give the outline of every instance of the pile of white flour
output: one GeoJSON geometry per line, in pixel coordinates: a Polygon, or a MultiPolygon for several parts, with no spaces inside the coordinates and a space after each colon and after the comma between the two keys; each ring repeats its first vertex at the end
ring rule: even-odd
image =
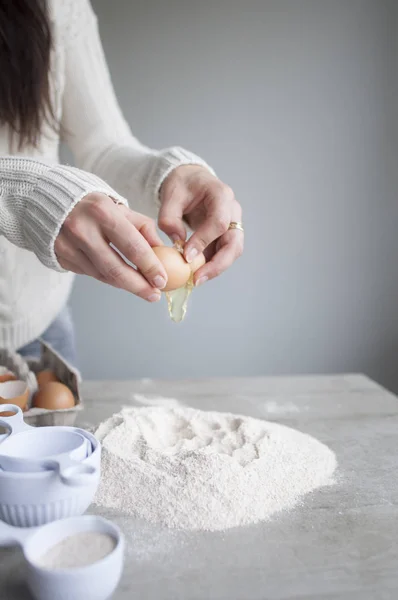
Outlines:
{"type": "Polygon", "coordinates": [[[216,412],[206,412],[184,407],[156,407],[126,408],[100,425],[95,434],[103,444],[102,478],[95,502],[99,505],[171,527],[194,530],[220,530],[268,519],[272,514],[295,505],[303,495],[319,487],[331,484],[336,462],[334,453],[314,438],[284,426],[248,417],[216,412]]]}

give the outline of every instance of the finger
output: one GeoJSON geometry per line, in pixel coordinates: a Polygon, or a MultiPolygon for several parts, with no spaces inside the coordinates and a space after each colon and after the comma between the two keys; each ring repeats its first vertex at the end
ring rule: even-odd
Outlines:
{"type": "Polygon", "coordinates": [[[242,255],[243,249],[243,232],[236,230],[230,230],[221,239],[221,247],[208,262],[195,273],[194,278],[194,282],[196,286],[201,285],[207,281],[213,279],[221,274],[225,271],[242,255]]]}
{"type": "Polygon", "coordinates": [[[127,264],[120,255],[111,248],[106,240],[102,238],[97,230],[93,230],[88,244],[86,240],[80,242],[83,246],[82,250],[100,274],[99,279],[104,282],[115,287],[125,290],[151,302],[157,302],[160,298],[160,291],[149,284],[145,278],[132,267],[127,264]]]}
{"type": "MultiPolygon", "coordinates": [[[[65,259],[61,259],[59,262],[63,268],[71,272],[82,275],[88,275],[102,283],[106,283],[114,287],[119,288],[120,286],[112,282],[107,280],[104,276],[101,275],[99,271],[95,269],[93,265],[88,269],[84,271],[77,265],[65,259]]],[[[152,298],[144,298],[150,302],[156,302],[160,298],[160,294],[154,294],[152,298]]]]}
{"type": "Polygon", "coordinates": [[[132,225],[136,227],[147,241],[151,247],[163,245],[163,243],[157,232],[156,223],[151,219],[139,213],[134,212],[127,207],[120,205],[118,210],[122,210],[124,215],[132,225]]]}
{"type": "Polygon", "coordinates": [[[116,206],[116,214],[113,219],[105,219],[102,224],[102,231],[105,236],[129,261],[135,265],[140,272],[153,287],[161,289],[167,284],[167,274],[162,264],[156,256],[147,240],[145,238],[130,220],[125,218],[121,211],[117,211],[118,207],[116,206]]]}
{"type": "Polygon", "coordinates": [[[176,183],[172,187],[165,189],[159,214],[158,221],[159,228],[165,233],[166,233],[173,242],[180,240],[185,241],[187,234],[186,227],[183,220],[184,208],[186,201],[185,193],[186,195],[188,193],[185,187],[176,183]]]}
{"type": "Polygon", "coordinates": [[[184,254],[187,261],[190,262],[200,253],[204,251],[212,242],[227,232],[231,220],[234,196],[231,189],[223,185],[213,184],[211,193],[206,208],[207,215],[205,220],[198,228],[188,241],[185,247],[184,254]]]}
{"type": "MultiPolygon", "coordinates": [[[[77,222],[70,218],[65,221],[66,231],[76,238],[77,244],[96,266],[96,260],[101,259],[97,245],[101,248],[107,261],[112,263],[111,256],[117,254],[110,247],[106,253],[103,249],[104,240],[112,243],[120,253],[143,273],[148,282],[155,288],[163,288],[167,281],[167,276],[163,266],[144,237],[140,234],[136,228],[125,216],[125,209],[111,201],[108,197],[104,196],[89,204],[87,208],[89,218],[85,221],[81,219],[77,222]]],[[[126,268],[122,270],[114,264],[117,275],[123,278],[122,288],[127,285],[126,274],[128,265],[123,261],[126,268]]]]}
{"type": "Polygon", "coordinates": [[[101,276],[98,270],[94,266],[87,256],[78,248],[74,246],[68,238],[67,234],[64,234],[57,239],[56,246],[56,252],[58,260],[62,267],[78,274],[84,274],[93,277],[97,279],[101,276]]]}

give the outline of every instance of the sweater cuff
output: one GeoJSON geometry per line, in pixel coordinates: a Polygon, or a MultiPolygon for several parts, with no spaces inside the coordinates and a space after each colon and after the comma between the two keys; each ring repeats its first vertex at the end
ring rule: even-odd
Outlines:
{"type": "Polygon", "coordinates": [[[157,160],[156,169],[153,176],[152,181],[153,186],[151,192],[158,210],[160,207],[160,191],[162,184],[169,174],[177,167],[185,165],[196,165],[206,168],[211,174],[216,175],[213,169],[202,159],[198,156],[180,147],[174,147],[160,153],[160,154],[157,160]]]}
{"type": "Polygon", "coordinates": [[[49,170],[41,176],[26,203],[24,225],[24,235],[27,242],[27,247],[31,249],[45,266],[60,272],[66,272],[59,263],[55,254],[54,245],[56,239],[65,220],[77,203],[87,195],[91,193],[103,193],[115,200],[121,202],[127,206],[127,201],[117,193],[101,179],[91,174],[72,167],[58,166],[49,170]]]}

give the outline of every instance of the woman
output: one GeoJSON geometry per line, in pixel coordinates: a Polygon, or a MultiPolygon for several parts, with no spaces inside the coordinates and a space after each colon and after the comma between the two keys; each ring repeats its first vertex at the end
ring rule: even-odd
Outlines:
{"type": "Polygon", "coordinates": [[[194,276],[197,285],[213,278],[229,267],[243,250],[242,230],[230,228],[230,223],[241,222],[241,209],[229,187],[220,181],[202,159],[183,149],[174,147],[158,152],[143,146],[132,134],[120,111],[111,83],[99,37],[96,19],[88,0],[0,0],[0,235],[0,347],[19,350],[24,355],[38,353],[38,336],[47,339],[69,362],[75,362],[72,322],[66,306],[75,274],[84,274],[128,291],[150,302],[156,302],[166,282],[166,273],[150,247],[161,243],[152,217],[158,216],[159,227],[173,239],[186,238],[185,221],[195,231],[184,248],[187,261],[205,249],[209,260],[194,276]],[[62,138],[72,150],[78,169],[58,164],[59,143],[62,138]],[[111,248],[110,242],[137,268],[133,269],[111,248]]]}

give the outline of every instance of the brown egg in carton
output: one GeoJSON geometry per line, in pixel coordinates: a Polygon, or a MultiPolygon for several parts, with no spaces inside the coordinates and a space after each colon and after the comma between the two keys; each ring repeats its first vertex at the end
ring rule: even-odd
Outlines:
{"type": "Polygon", "coordinates": [[[19,405],[24,411],[24,420],[32,426],[74,425],[78,413],[82,408],[82,401],[80,389],[81,377],[79,371],[69,364],[49,345],[41,340],[42,352],[42,359],[24,358],[15,352],[11,352],[5,349],[0,349],[0,403],[11,402],[19,405]],[[49,403],[52,406],[56,404],[68,406],[68,408],[48,408],[49,403]]]}

